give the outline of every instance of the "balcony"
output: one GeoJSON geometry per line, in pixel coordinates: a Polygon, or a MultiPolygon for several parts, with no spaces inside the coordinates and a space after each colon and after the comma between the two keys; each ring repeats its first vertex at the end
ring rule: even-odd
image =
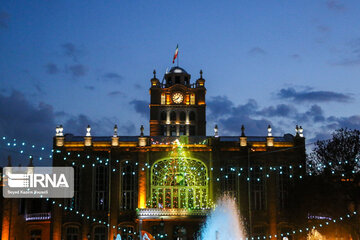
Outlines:
{"type": "Polygon", "coordinates": [[[49,212],[45,212],[47,213],[37,213],[25,214],[25,221],[42,221],[51,219],[51,213],[49,212]]]}
{"type": "Polygon", "coordinates": [[[155,218],[160,217],[158,218],[167,217],[190,217],[188,216],[195,217],[202,217],[206,216],[210,213],[211,209],[198,209],[192,210],[188,209],[174,208],[163,209],[159,208],[148,208],[144,209],[138,209],[137,211],[137,215],[141,218],[155,218]]]}

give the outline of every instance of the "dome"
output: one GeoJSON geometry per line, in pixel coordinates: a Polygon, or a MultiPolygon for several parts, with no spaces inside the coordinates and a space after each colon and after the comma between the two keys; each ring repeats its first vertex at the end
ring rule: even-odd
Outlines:
{"type": "Polygon", "coordinates": [[[176,73],[174,74],[179,73],[183,73],[188,74],[183,68],[176,66],[177,67],[172,67],[168,73],[176,73]]]}

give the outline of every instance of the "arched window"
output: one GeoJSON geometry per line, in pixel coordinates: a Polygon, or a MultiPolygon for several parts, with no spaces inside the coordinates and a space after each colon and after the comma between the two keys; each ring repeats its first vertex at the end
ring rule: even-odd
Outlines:
{"type": "Polygon", "coordinates": [[[160,115],[160,120],[164,120],[162,121],[166,120],[166,112],[164,111],[162,111],[160,115]]]}
{"type": "Polygon", "coordinates": [[[181,121],[185,121],[186,119],[186,115],[184,111],[180,112],[180,119],[181,121]]]}
{"type": "Polygon", "coordinates": [[[30,239],[33,240],[41,240],[42,231],[38,229],[34,229],[36,230],[31,230],[30,235],[30,239]]]}
{"type": "Polygon", "coordinates": [[[71,227],[67,227],[66,232],[66,240],[80,240],[79,229],[78,227],[70,226],[71,227]]]}
{"type": "Polygon", "coordinates": [[[77,210],[79,209],[80,204],[80,168],[77,164],[77,166],[73,166],[74,170],[74,196],[73,198],[69,198],[65,200],[67,205],[67,207],[77,210]]]}
{"type": "Polygon", "coordinates": [[[170,114],[170,120],[175,121],[176,121],[176,112],[172,111],[170,114]]]}
{"type": "Polygon", "coordinates": [[[108,205],[108,167],[106,166],[96,166],[95,171],[95,209],[98,210],[106,210],[108,205]]]}
{"type": "Polygon", "coordinates": [[[124,240],[133,240],[134,238],[134,227],[132,226],[121,226],[121,239],[124,240]]]}
{"type": "Polygon", "coordinates": [[[189,115],[189,117],[190,121],[194,121],[196,118],[195,112],[191,111],[189,115]]]}
{"type": "Polygon", "coordinates": [[[137,206],[137,178],[137,165],[134,163],[130,161],[124,161],[120,163],[121,175],[121,203],[120,205],[121,209],[126,210],[131,210],[136,208],[137,206]]]}
{"type": "Polygon", "coordinates": [[[101,226],[97,227],[96,227],[94,231],[94,240],[106,240],[106,228],[102,226],[100,227],[101,226]]]}
{"type": "Polygon", "coordinates": [[[208,207],[208,178],[207,167],[199,160],[182,157],[177,157],[173,158],[160,160],[154,163],[151,169],[151,183],[152,205],[153,208],[184,208],[199,209],[208,207]]]}

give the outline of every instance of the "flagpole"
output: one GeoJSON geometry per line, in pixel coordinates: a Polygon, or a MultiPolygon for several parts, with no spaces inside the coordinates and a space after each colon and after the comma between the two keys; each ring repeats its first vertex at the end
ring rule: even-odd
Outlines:
{"type": "MultiPolygon", "coordinates": [[[[177,60],[177,67],[179,67],[179,55],[178,53],[177,60]]],[[[177,44],[177,46],[178,46],[178,45],[177,44]]]]}

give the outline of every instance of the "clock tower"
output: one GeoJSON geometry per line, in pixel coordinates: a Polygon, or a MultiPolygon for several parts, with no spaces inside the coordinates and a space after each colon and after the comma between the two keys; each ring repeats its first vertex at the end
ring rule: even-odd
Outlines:
{"type": "Polygon", "coordinates": [[[183,69],[179,67],[173,67],[169,72],[165,73],[162,83],[156,78],[156,73],[154,69],[154,76],[151,80],[150,97],[150,136],[179,136],[183,135],[190,136],[206,136],[206,117],[205,113],[206,109],[205,98],[206,92],[205,81],[202,77],[202,71],[200,71],[200,78],[196,82],[191,84],[190,81],[191,75],[189,74],[183,69]]]}

